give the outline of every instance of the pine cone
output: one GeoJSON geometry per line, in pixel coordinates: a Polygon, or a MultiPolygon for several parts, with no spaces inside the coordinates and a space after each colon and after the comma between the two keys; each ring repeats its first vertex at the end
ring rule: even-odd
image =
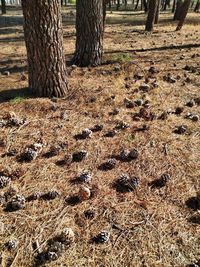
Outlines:
{"type": "Polygon", "coordinates": [[[73,156],[73,161],[78,162],[82,161],[84,159],[88,156],[88,152],[83,150],[78,152],[73,153],[72,158],[73,156]]]}
{"type": "Polygon", "coordinates": [[[101,243],[101,244],[109,242],[110,238],[110,233],[107,231],[101,231],[94,239],[95,242],[97,243],[101,243]]]}
{"type": "Polygon", "coordinates": [[[88,200],[90,198],[91,194],[91,192],[89,188],[82,186],[79,191],[78,198],[79,196],[80,201],[88,200]]]}
{"type": "Polygon", "coordinates": [[[88,170],[84,170],[79,177],[79,181],[82,182],[88,183],[91,182],[92,175],[88,170]]]}
{"type": "Polygon", "coordinates": [[[8,202],[6,209],[9,211],[16,211],[20,209],[23,209],[25,206],[26,201],[24,196],[20,195],[17,195],[13,197],[10,202],[8,202]]]}
{"type": "Polygon", "coordinates": [[[8,177],[4,176],[0,176],[0,188],[4,188],[4,187],[8,186],[11,181],[12,180],[8,177]]]}

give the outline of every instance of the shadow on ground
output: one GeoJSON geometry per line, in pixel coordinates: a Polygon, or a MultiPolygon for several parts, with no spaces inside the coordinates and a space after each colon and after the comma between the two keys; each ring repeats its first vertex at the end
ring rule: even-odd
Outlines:
{"type": "Polygon", "coordinates": [[[0,92],[0,103],[8,102],[12,101],[14,102],[18,102],[24,99],[30,98],[34,98],[33,94],[32,94],[28,88],[21,88],[19,89],[11,89],[3,91],[0,92]]]}

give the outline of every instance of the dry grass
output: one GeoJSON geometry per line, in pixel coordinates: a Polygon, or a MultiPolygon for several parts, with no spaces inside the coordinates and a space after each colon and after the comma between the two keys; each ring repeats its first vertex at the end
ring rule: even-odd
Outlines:
{"type": "MultiPolygon", "coordinates": [[[[181,267],[200,259],[200,225],[188,222],[188,218],[196,213],[184,204],[188,198],[195,196],[200,187],[199,134],[200,130],[199,123],[184,119],[184,115],[188,112],[200,115],[199,107],[185,107],[186,101],[199,96],[200,78],[199,57],[191,58],[192,54],[200,54],[200,48],[183,48],[188,44],[198,44],[200,32],[199,26],[190,21],[200,19],[194,14],[190,14],[189,19],[182,32],[174,32],[175,27],[174,23],[168,22],[162,23],[169,15],[162,15],[161,24],[156,27],[154,35],[142,32],[143,26],[131,25],[132,16],[109,14],[105,37],[105,60],[110,61],[125,58],[118,73],[113,68],[120,63],[113,63],[90,69],[86,68],[72,70],[69,66],[70,98],[63,100],[59,100],[55,103],[47,99],[28,99],[24,91],[18,90],[27,86],[27,81],[20,81],[20,72],[26,71],[25,51],[21,26],[11,26],[5,29],[9,31],[0,36],[1,47],[0,66],[3,70],[11,69],[11,76],[0,76],[1,103],[0,117],[13,110],[19,117],[27,117],[29,124],[16,128],[2,128],[0,134],[0,139],[4,144],[0,149],[1,155],[10,149],[16,149],[19,155],[26,146],[41,140],[47,144],[43,152],[47,152],[51,146],[63,142],[67,143],[65,150],[57,156],[47,159],[41,155],[32,163],[18,163],[15,157],[0,157],[0,168],[12,172],[19,168],[23,171],[23,175],[12,182],[11,186],[26,197],[36,191],[46,192],[51,189],[57,189],[60,193],[60,197],[52,201],[38,200],[27,203],[25,209],[9,213],[4,211],[4,206],[0,208],[0,222],[2,226],[0,246],[3,259],[3,266],[32,266],[34,251],[31,243],[37,240],[43,250],[48,239],[56,235],[64,227],[71,227],[76,235],[75,243],[55,262],[48,263],[47,266],[77,266],[134,267],[138,266],[165,267],[172,266],[181,267]],[[125,97],[133,99],[143,98],[151,101],[151,111],[158,114],[170,108],[174,110],[177,106],[185,106],[181,116],[172,115],[166,120],[141,121],[137,122],[132,120],[131,114],[140,108],[126,109],[123,103],[125,97]],[[72,185],[70,181],[85,168],[93,172],[92,186],[99,186],[97,197],[74,206],[67,205],[64,199],[78,192],[79,185],[72,185]],[[140,154],[138,159],[130,163],[119,162],[114,170],[103,172],[97,168],[112,154],[118,153],[123,148],[137,148],[140,154]],[[136,176],[141,180],[138,190],[132,193],[117,193],[110,184],[124,171],[136,176]],[[159,86],[148,93],[143,93],[135,91],[144,80],[133,82],[133,76],[138,72],[147,74],[151,65],[160,71],[155,77],[159,86]],[[83,149],[89,152],[88,158],[80,163],[74,163],[69,167],[61,167],[54,164],[66,154],[83,149]],[[103,132],[93,134],[91,139],[75,141],[73,136],[83,129],[93,127],[97,122],[104,125],[103,132]],[[172,178],[165,188],[152,190],[147,184],[165,172],[169,173],[172,178]],[[113,128],[119,119],[129,123],[131,127],[113,138],[104,138],[104,133],[113,128]],[[97,245],[90,242],[91,238],[102,230],[108,230],[111,234],[111,240],[108,244],[97,245]],[[16,251],[8,252],[3,249],[4,242],[15,238],[20,242],[16,251]],[[188,126],[190,135],[178,135],[173,133],[175,126],[184,124],[188,126]],[[163,81],[163,76],[170,72],[173,76],[181,76],[173,85],[163,81]],[[86,220],[82,212],[91,208],[96,210],[95,219],[86,220]],[[198,67],[196,74],[182,70],[186,64],[198,67]],[[144,132],[135,132],[135,128],[139,127],[145,123],[151,128],[144,132]],[[107,115],[115,106],[121,110],[118,116],[107,115]],[[161,50],[152,48],[168,47],[172,44],[179,45],[180,49],[169,49],[161,50]],[[69,121],[62,120],[59,115],[65,109],[69,116],[69,121]],[[11,101],[7,99],[19,94],[23,97],[11,101]],[[186,76],[192,79],[192,83],[184,83],[186,76]],[[88,103],[91,97],[97,100],[93,103],[88,103]],[[148,51],[132,52],[142,48],[148,51]],[[113,225],[117,225],[122,230],[117,230],[113,225]],[[130,88],[126,89],[126,83],[130,83],[130,88]],[[110,99],[111,95],[115,95],[115,100],[110,99]]],[[[74,51],[74,26],[69,24],[64,16],[65,49],[68,61],[74,51]]],[[[10,188],[5,188],[0,191],[6,192],[10,188]]]]}

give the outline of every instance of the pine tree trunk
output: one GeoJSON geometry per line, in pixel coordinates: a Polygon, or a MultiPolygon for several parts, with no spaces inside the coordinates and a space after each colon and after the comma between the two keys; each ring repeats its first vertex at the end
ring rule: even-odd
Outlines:
{"type": "Polygon", "coordinates": [[[154,22],[155,20],[156,12],[158,4],[158,0],[150,0],[149,3],[149,9],[146,23],[146,27],[145,30],[148,31],[153,31],[154,22]]]}
{"type": "Polygon", "coordinates": [[[76,50],[73,62],[76,65],[84,67],[87,66],[96,66],[102,64],[103,44],[103,33],[104,29],[103,14],[103,1],[97,0],[77,0],[76,29],[76,50]]]}
{"type": "Polygon", "coordinates": [[[1,0],[1,8],[2,14],[6,14],[6,1],[5,0],[1,0]]]}
{"type": "Polygon", "coordinates": [[[173,0],[172,11],[173,14],[175,12],[176,4],[176,0],[173,0]]]}
{"type": "Polygon", "coordinates": [[[155,18],[155,22],[153,23],[158,24],[159,20],[160,6],[160,0],[158,0],[156,12],[155,18]]]}
{"type": "Polygon", "coordinates": [[[63,39],[62,24],[59,0],[22,0],[22,5],[24,17],[24,30],[28,61],[29,81],[29,87],[35,95],[45,97],[62,97],[66,95],[68,91],[67,77],[65,60],[63,46],[63,39]]]}
{"type": "Polygon", "coordinates": [[[198,0],[195,6],[194,11],[195,12],[199,12],[200,8],[200,0],[198,0]]]}
{"type": "Polygon", "coordinates": [[[176,29],[176,31],[182,30],[181,29],[183,25],[189,9],[190,8],[191,0],[185,0],[183,4],[182,3],[181,12],[180,19],[176,29]]]}
{"type": "Polygon", "coordinates": [[[182,10],[182,4],[183,4],[182,0],[177,0],[176,7],[173,20],[180,20],[180,18],[182,10]]]}

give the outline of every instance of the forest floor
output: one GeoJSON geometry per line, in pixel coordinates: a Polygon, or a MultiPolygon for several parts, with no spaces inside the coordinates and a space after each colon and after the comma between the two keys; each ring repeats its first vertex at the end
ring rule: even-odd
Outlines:
{"type": "Polygon", "coordinates": [[[63,17],[65,50],[68,67],[70,92],[68,97],[62,100],[33,98],[27,91],[27,68],[26,53],[23,39],[22,18],[19,11],[10,11],[9,15],[0,18],[1,23],[0,31],[0,104],[0,176],[10,177],[11,181],[4,187],[1,179],[0,200],[0,260],[3,266],[34,266],[35,255],[40,251],[46,251],[48,244],[48,240],[56,236],[66,227],[71,227],[75,234],[75,240],[56,261],[47,262],[45,266],[90,267],[148,267],[182,267],[200,261],[200,221],[199,204],[196,194],[200,187],[200,125],[198,119],[200,115],[199,101],[200,77],[200,14],[189,13],[186,25],[181,32],[175,32],[176,23],[172,21],[172,14],[168,13],[162,14],[160,22],[152,34],[144,32],[144,15],[140,12],[114,12],[108,15],[105,36],[105,46],[104,65],[94,68],[83,68],[71,67],[69,63],[74,51],[75,39],[74,16],[66,9],[63,17]],[[91,182],[87,185],[92,192],[91,198],[82,202],[75,201],[81,185],[76,178],[84,170],[89,170],[92,174],[91,182]],[[127,162],[118,157],[114,169],[105,171],[100,168],[101,164],[119,154],[124,149],[136,149],[139,153],[137,159],[127,162]],[[113,182],[125,173],[138,178],[139,184],[133,191],[125,193],[113,187],[113,182]],[[43,143],[43,148],[36,159],[30,162],[20,162],[19,157],[27,147],[36,143],[43,143]],[[11,198],[18,193],[26,198],[25,208],[10,213],[6,208],[11,198]],[[86,128],[91,128],[98,124],[103,125],[103,129],[92,134],[91,138],[81,140],[74,137],[86,128]],[[64,158],[80,150],[88,151],[88,156],[82,162],[62,162],[64,158]],[[110,240],[103,244],[97,244],[91,239],[103,230],[110,232],[110,240]],[[115,137],[105,137],[106,133],[117,128],[115,137]],[[49,200],[53,194],[47,194],[52,189],[59,193],[55,199],[49,200]],[[15,240],[16,248],[10,250],[7,241],[15,240]],[[134,99],[141,106],[129,107],[134,99]],[[40,192],[47,195],[34,200],[32,195],[40,197],[40,192]],[[26,119],[25,123],[20,124],[20,119],[26,119]],[[171,179],[165,181],[162,174],[171,179]]]}

